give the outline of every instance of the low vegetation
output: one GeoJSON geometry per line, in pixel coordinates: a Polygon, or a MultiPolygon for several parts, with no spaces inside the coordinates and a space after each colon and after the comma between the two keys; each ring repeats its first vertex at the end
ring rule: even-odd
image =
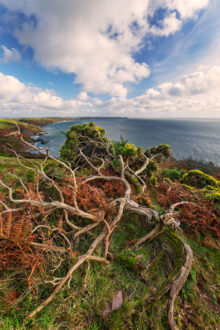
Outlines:
{"type": "Polygon", "coordinates": [[[220,323],[218,293],[220,255],[219,251],[220,219],[219,198],[219,180],[200,171],[190,171],[176,167],[165,169],[164,164],[171,155],[171,148],[167,145],[161,145],[145,150],[128,143],[123,138],[117,142],[112,141],[105,137],[105,131],[91,122],[73,126],[66,133],[66,140],[60,152],[61,158],[57,159],[33,146],[20,129],[6,134],[28,147],[39,152],[42,158],[33,160],[18,156],[12,159],[13,165],[2,164],[0,181],[0,270],[0,327],[6,329],[216,329],[220,323]]]}
{"type": "Polygon", "coordinates": [[[20,118],[18,119],[0,119],[0,157],[2,156],[6,157],[13,154],[13,149],[20,153],[21,153],[26,157],[33,157],[33,154],[30,153],[30,149],[22,143],[12,135],[9,134],[16,129],[16,125],[19,125],[22,134],[29,142],[33,142],[32,135],[41,135],[42,131],[41,127],[45,125],[60,121],[61,120],[68,120],[71,118],[64,118],[66,119],[60,118],[20,118]]]}

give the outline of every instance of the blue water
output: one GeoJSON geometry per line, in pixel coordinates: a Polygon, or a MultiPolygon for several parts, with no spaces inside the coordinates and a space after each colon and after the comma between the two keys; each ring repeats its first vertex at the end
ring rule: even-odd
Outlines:
{"type": "MultiPolygon", "coordinates": [[[[163,143],[171,145],[173,156],[177,159],[183,159],[190,158],[207,162],[213,162],[215,165],[220,166],[220,119],[208,119],[194,120],[190,119],[178,120],[137,119],[117,118],[93,118],[92,120],[98,125],[106,130],[106,136],[114,140],[119,140],[120,136],[137,146],[142,146],[144,149],[163,143]]],[[[47,135],[43,138],[48,142],[46,146],[52,155],[59,158],[59,151],[64,142],[65,137],[60,131],[66,131],[71,125],[90,121],[86,120],[77,120],[70,122],[60,122],[48,125],[43,128],[43,130],[47,135]]]]}

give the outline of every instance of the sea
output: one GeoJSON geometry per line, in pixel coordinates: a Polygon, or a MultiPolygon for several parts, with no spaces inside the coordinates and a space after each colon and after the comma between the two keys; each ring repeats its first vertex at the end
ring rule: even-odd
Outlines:
{"type": "MultiPolygon", "coordinates": [[[[106,130],[106,136],[116,141],[122,137],[130,143],[141,146],[145,149],[161,144],[170,144],[174,158],[178,160],[189,159],[206,162],[212,162],[215,166],[220,166],[220,119],[142,119],[120,118],[84,118],[78,120],[57,122],[43,127],[43,131],[44,135],[41,137],[46,143],[45,147],[49,149],[50,153],[55,157],[59,157],[59,151],[64,142],[65,138],[64,132],[68,130],[71,125],[92,121],[99,126],[106,130]]],[[[40,147],[40,141],[36,144],[40,147]]]]}

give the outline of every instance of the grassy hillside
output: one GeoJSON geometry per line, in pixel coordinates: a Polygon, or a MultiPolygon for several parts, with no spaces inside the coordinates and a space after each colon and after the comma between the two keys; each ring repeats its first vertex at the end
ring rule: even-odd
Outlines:
{"type": "Polygon", "coordinates": [[[24,154],[26,156],[32,156],[28,154],[28,149],[23,146],[18,140],[11,136],[5,136],[16,130],[16,123],[20,128],[22,133],[28,141],[32,141],[31,136],[41,134],[42,130],[42,126],[56,122],[66,120],[70,120],[74,118],[61,118],[57,117],[55,118],[30,118],[8,119],[0,119],[0,156],[4,156],[6,157],[13,154],[10,149],[13,149],[19,152],[24,154]]]}
{"type": "MultiPolygon", "coordinates": [[[[104,131],[92,123],[73,127],[66,133],[67,139],[60,154],[65,162],[64,166],[54,160],[48,160],[43,163],[43,173],[41,167],[42,159],[23,160],[24,168],[14,156],[0,157],[0,179],[4,182],[0,186],[0,231],[0,329],[88,329],[95,330],[112,329],[169,330],[168,308],[172,286],[184,268],[186,257],[182,239],[190,246],[193,252],[193,261],[187,280],[176,298],[174,308],[174,318],[179,330],[192,329],[218,329],[220,322],[219,294],[220,274],[220,180],[199,170],[191,170],[174,161],[162,160],[160,153],[164,152],[165,158],[170,157],[169,146],[163,145],[146,150],[144,154],[142,149],[122,141],[110,143],[104,136],[104,131]],[[31,319],[24,319],[49,298],[58,284],[81,259],[102,233],[105,238],[94,248],[93,259],[87,260],[76,269],[50,302],[31,319]],[[132,207],[140,206],[142,213],[137,213],[126,207],[120,220],[114,224],[119,209],[118,205],[125,196],[125,188],[119,178],[127,178],[127,184],[131,187],[129,203],[132,199],[132,207]],[[68,211],[68,220],[62,208],[50,203],[61,200],[71,207],[77,206],[92,217],[87,217],[82,213],[68,211]],[[157,236],[138,244],[139,240],[150,233],[158,222],[163,230],[158,232],[157,236]],[[139,176],[119,175],[130,166],[137,173],[137,165],[143,170],[141,180],[139,176]],[[10,202],[5,184],[11,187],[13,199],[28,199],[26,204],[10,202]],[[98,175],[116,177],[115,181],[97,179],[90,181],[99,165],[98,175]],[[143,214],[144,209],[158,214],[149,219],[143,214]],[[72,168],[68,171],[66,165],[70,159],[76,175],[71,178],[72,168]],[[174,203],[189,202],[178,206],[172,214],[170,210],[174,203]],[[143,167],[147,155],[152,158],[149,167],[143,167]],[[13,212],[5,208],[4,203],[18,209],[13,212]],[[76,148],[80,146],[87,156],[83,157],[76,148]],[[110,167],[111,158],[106,162],[108,153],[112,153],[113,160],[110,167]],[[147,184],[144,192],[141,188],[141,182],[147,184]],[[120,159],[125,159],[126,166],[120,165],[120,159]],[[167,224],[174,219],[180,222],[180,230],[177,222],[167,224]],[[107,241],[109,242],[108,253],[105,255],[107,241]],[[107,156],[101,148],[107,146],[107,156]],[[102,156],[105,163],[99,162],[102,156]],[[35,201],[33,205],[28,202],[35,201]]],[[[31,118],[29,123],[21,121],[21,125],[34,125],[31,118]]],[[[10,121],[4,125],[14,125],[10,121]]]]}

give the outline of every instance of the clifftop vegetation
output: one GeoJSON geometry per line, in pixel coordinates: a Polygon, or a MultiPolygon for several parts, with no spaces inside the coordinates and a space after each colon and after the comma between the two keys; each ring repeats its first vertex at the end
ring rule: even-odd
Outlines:
{"type": "Polygon", "coordinates": [[[219,264],[220,208],[220,181],[200,171],[187,171],[176,168],[164,169],[162,165],[171,155],[171,148],[164,144],[145,150],[130,144],[122,138],[121,141],[114,142],[105,137],[105,131],[91,122],[72,126],[66,134],[66,140],[60,152],[61,158],[57,159],[31,145],[20,130],[8,133],[26,146],[39,152],[44,159],[35,161],[17,156],[18,167],[14,167],[11,172],[2,170],[0,181],[0,237],[1,299],[2,326],[29,329],[56,327],[68,329],[213,329],[219,325],[217,287],[219,276],[217,269],[219,264]]]}
{"type": "Polygon", "coordinates": [[[13,135],[8,135],[16,129],[16,125],[19,125],[21,131],[23,135],[29,142],[33,141],[31,136],[36,135],[41,135],[42,130],[41,127],[45,125],[49,124],[63,120],[68,120],[71,118],[49,118],[30,118],[8,119],[0,119],[0,156],[7,156],[13,154],[12,149],[13,149],[21,153],[27,157],[33,157],[33,155],[30,155],[29,150],[26,146],[17,139],[15,139],[13,135]]]}

